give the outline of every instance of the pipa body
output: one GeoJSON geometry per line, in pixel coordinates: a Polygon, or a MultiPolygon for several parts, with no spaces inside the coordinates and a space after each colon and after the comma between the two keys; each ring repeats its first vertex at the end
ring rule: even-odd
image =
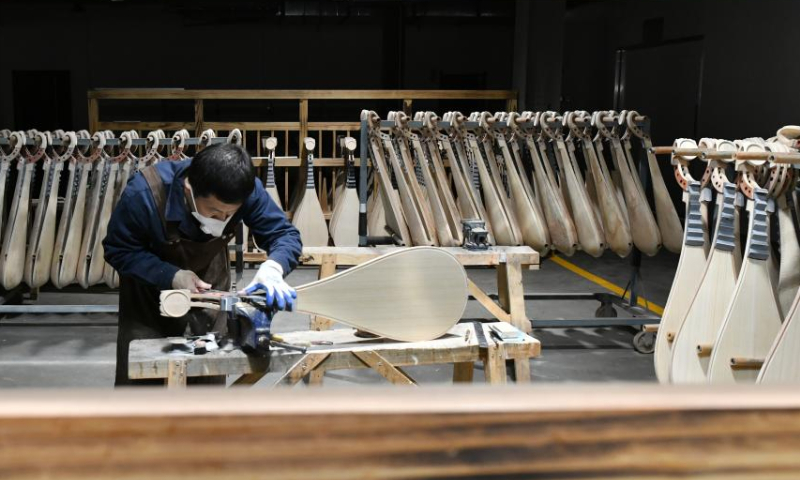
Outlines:
{"type": "Polygon", "coordinates": [[[314,175],[313,168],[313,156],[309,153],[307,167],[307,180],[306,187],[296,209],[293,214],[292,223],[300,232],[303,245],[307,247],[328,246],[328,229],[320,203],[315,191],[314,175]]]}
{"type": "MultiPolygon", "coordinates": [[[[464,268],[452,254],[440,249],[428,247],[415,247],[398,250],[321,280],[298,287],[295,311],[326,317],[342,324],[394,340],[410,342],[432,340],[445,334],[462,317],[468,297],[467,278],[464,268]]],[[[170,316],[181,316],[188,312],[193,300],[201,307],[212,305],[214,298],[203,294],[191,294],[186,290],[168,290],[161,293],[161,312],[170,316]]]]}

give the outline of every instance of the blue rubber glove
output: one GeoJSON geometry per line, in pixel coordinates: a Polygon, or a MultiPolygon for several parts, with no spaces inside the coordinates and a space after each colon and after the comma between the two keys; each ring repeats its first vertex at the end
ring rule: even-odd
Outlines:
{"type": "Polygon", "coordinates": [[[268,260],[260,266],[258,271],[253,279],[244,290],[240,291],[239,294],[250,295],[256,291],[263,290],[266,295],[266,301],[268,305],[277,304],[278,309],[292,311],[294,304],[294,300],[297,296],[297,292],[284,281],[282,267],[276,262],[272,260],[268,260]]]}

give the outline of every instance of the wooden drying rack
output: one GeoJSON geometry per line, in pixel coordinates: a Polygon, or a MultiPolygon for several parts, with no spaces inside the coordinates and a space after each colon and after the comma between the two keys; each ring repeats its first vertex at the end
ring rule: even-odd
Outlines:
{"type": "MultiPolygon", "coordinates": [[[[255,139],[255,146],[250,148],[256,167],[266,166],[262,152],[262,137],[275,136],[279,141],[275,167],[284,168],[283,183],[284,205],[288,205],[290,196],[289,168],[301,167],[302,138],[311,137],[317,140],[318,153],[315,157],[314,166],[320,168],[344,166],[344,160],[336,156],[338,136],[351,136],[361,128],[361,122],[357,120],[341,121],[315,121],[309,117],[309,104],[318,101],[345,101],[360,100],[381,101],[394,100],[402,102],[402,111],[412,114],[414,102],[420,100],[486,100],[495,101],[508,111],[515,111],[517,107],[517,92],[509,90],[195,90],[173,89],[97,89],[88,91],[89,131],[107,130],[118,131],[135,130],[142,136],[153,130],[159,129],[169,132],[185,129],[198,135],[205,129],[213,129],[218,133],[239,129],[243,135],[243,145],[248,148],[248,136],[251,142],[255,139]],[[297,101],[298,116],[295,121],[208,121],[205,115],[205,101],[231,101],[235,100],[270,101],[297,101]],[[194,113],[192,118],[175,121],[110,121],[103,118],[101,111],[102,103],[106,101],[136,102],[153,100],[174,101],[194,101],[194,113]]],[[[318,193],[324,211],[329,214],[326,196],[318,193]]],[[[335,173],[331,172],[331,182],[335,173]]]]}

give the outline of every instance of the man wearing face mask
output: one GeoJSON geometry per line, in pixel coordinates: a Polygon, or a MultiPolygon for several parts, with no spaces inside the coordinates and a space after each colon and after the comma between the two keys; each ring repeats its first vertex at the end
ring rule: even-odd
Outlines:
{"type": "MultiPolygon", "coordinates": [[[[296,293],[283,279],[296,266],[302,247],[298,230],[287,220],[283,212],[273,201],[257,178],[249,155],[240,147],[228,143],[206,147],[192,159],[181,161],[164,161],[146,168],[129,182],[112,215],[103,244],[106,261],[120,273],[120,293],[116,385],[163,383],[129,379],[127,373],[129,344],[132,340],[226,331],[226,314],[203,309],[194,309],[181,319],[162,317],[159,312],[159,292],[165,289],[186,289],[195,292],[211,289],[228,291],[231,286],[228,246],[240,221],[248,226],[257,244],[268,252],[268,258],[243,292],[265,291],[270,302],[273,298],[279,309],[291,309],[296,293]]],[[[224,383],[224,377],[195,377],[193,383],[224,383]]]]}

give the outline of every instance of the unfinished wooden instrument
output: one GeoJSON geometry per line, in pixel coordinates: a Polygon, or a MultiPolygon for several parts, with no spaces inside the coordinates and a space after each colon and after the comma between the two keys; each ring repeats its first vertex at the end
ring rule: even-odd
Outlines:
{"type": "Polygon", "coordinates": [[[389,120],[395,122],[395,126],[392,130],[397,147],[400,154],[400,164],[406,175],[405,179],[410,189],[414,203],[424,226],[426,235],[435,245],[446,246],[455,246],[455,242],[445,210],[444,204],[431,170],[429,162],[421,146],[419,136],[408,128],[409,117],[403,112],[389,112],[389,120]]]}
{"type": "Polygon", "coordinates": [[[51,276],[51,282],[58,288],[62,288],[76,281],[76,275],[83,238],[84,222],[89,174],[94,161],[98,160],[102,154],[105,146],[106,136],[97,134],[92,137],[92,146],[85,152],[77,148],[73,157],[70,161],[68,185],[56,238],[51,276]]]}
{"type": "Polygon", "coordinates": [[[538,114],[534,115],[533,112],[523,112],[516,120],[519,127],[517,131],[523,138],[532,162],[532,176],[537,198],[540,202],[550,239],[551,246],[567,256],[573,255],[578,246],[578,239],[574,223],[563,197],[559,192],[557,183],[547,154],[545,141],[538,129],[538,114]]]}
{"type": "Polygon", "coordinates": [[[599,221],[589,200],[581,173],[574,156],[569,155],[562,133],[562,117],[555,112],[545,112],[537,119],[544,139],[552,143],[553,151],[564,180],[560,187],[570,208],[578,238],[578,242],[582,250],[595,257],[600,256],[605,248],[605,240],[599,221]]]}
{"type": "Polygon", "coordinates": [[[370,173],[369,180],[367,208],[367,231],[369,236],[380,236],[386,234],[386,215],[383,202],[378,189],[382,188],[378,185],[377,176],[374,169],[370,173]]]}
{"type": "Polygon", "coordinates": [[[468,120],[459,112],[452,112],[450,119],[451,125],[457,131],[459,136],[464,139],[466,149],[472,157],[472,163],[479,175],[479,182],[483,197],[487,217],[491,226],[495,241],[500,245],[520,245],[522,240],[516,227],[506,208],[504,200],[505,195],[497,186],[493,177],[488,168],[480,147],[476,129],[468,130],[464,124],[468,120]]]}
{"type": "Polygon", "coordinates": [[[492,133],[493,125],[490,120],[494,117],[488,112],[473,112],[467,120],[479,124],[474,130],[479,154],[482,146],[482,162],[478,162],[479,166],[488,167],[487,173],[491,183],[485,183],[481,174],[481,184],[486,196],[486,190],[490,185],[500,202],[500,206],[505,214],[515,241],[514,245],[521,245],[524,240],[517,216],[513,209],[505,183],[505,178],[501,173],[501,165],[495,153],[492,133]]]}
{"type": "MultiPolygon", "coordinates": [[[[138,161],[132,153],[132,141],[138,137],[137,131],[132,130],[127,132],[123,132],[120,136],[121,145],[119,154],[110,160],[118,165],[118,172],[115,183],[107,188],[113,188],[113,193],[110,207],[108,211],[108,216],[101,216],[101,223],[102,227],[100,231],[101,250],[102,248],[102,239],[105,238],[108,223],[111,215],[123,193],[126,187],[131,174],[136,167],[138,161]]],[[[119,288],[119,277],[116,271],[111,265],[106,262],[103,268],[103,282],[111,288],[119,288]]]]}
{"type": "MultiPolygon", "coordinates": [[[[800,293],[796,287],[800,257],[794,223],[790,209],[792,201],[787,198],[797,192],[796,179],[793,171],[788,171],[786,189],[777,199],[781,252],[780,270],[778,284],[778,296],[783,322],[766,355],[757,379],[758,383],[800,383],[800,357],[797,353],[800,349],[800,293]],[[795,295],[791,301],[787,301],[793,291],[795,295]]],[[[773,148],[773,151],[796,152],[795,148],[799,146],[796,139],[800,136],[800,127],[787,126],[779,129],[777,139],[785,148],[773,148]]]]}
{"type": "MultiPolygon", "coordinates": [[[[468,294],[466,273],[463,267],[453,255],[441,249],[425,247],[416,247],[393,252],[324,279],[297,287],[296,311],[326,317],[343,324],[394,340],[403,341],[422,341],[435,339],[445,334],[461,317],[465,308],[468,294]]],[[[168,290],[161,293],[161,312],[170,316],[181,316],[187,313],[193,302],[198,302],[203,307],[208,307],[218,295],[191,294],[186,290],[168,290]]]]}
{"type": "MultiPolygon", "coordinates": [[[[769,265],[771,252],[770,243],[770,217],[774,209],[774,201],[769,194],[771,189],[778,195],[785,184],[785,170],[781,169],[782,175],[772,175],[773,183],[781,186],[776,192],[774,187],[764,188],[756,182],[756,167],[767,168],[764,161],[737,161],[737,168],[740,172],[740,189],[747,199],[747,210],[749,214],[747,242],[743,262],[732,298],[714,343],[708,367],[708,378],[711,383],[754,383],[764,359],[780,328],[782,319],[769,265]]],[[[753,142],[744,142],[742,151],[765,151],[762,146],[753,142]]],[[[777,165],[773,165],[772,169],[778,169],[777,165]]]]}
{"type": "Polygon", "coordinates": [[[618,114],[613,111],[599,111],[593,113],[592,124],[597,130],[595,140],[598,156],[602,155],[602,141],[607,140],[610,146],[609,150],[615,167],[619,176],[620,188],[623,195],[627,213],[628,223],[630,227],[634,244],[638,249],[647,255],[655,255],[661,247],[661,235],[639,179],[638,171],[624,150],[618,130],[618,114]]]}
{"type": "Polygon", "coordinates": [[[368,135],[372,157],[373,167],[379,178],[379,187],[378,191],[384,210],[385,227],[387,227],[390,233],[396,235],[400,245],[410,246],[413,244],[410,230],[405,218],[404,206],[398,194],[393,187],[392,176],[384,159],[384,153],[381,145],[380,124],[380,118],[375,112],[364,110],[361,114],[361,119],[367,122],[368,128],[368,135]]]}
{"type": "Polygon", "coordinates": [[[635,111],[629,111],[624,115],[620,114],[620,122],[624,121],[627,126],[627,133],[632,134],[641,140],[643,150],[647,156],[651,182],[656,212],[656,217],[661,235],[662,242],[665,248],[674,253],[680,253],[682,242],[682,229],[677,213],[666,186],[653,150],[652,140],[648,132],[641,127],[648,119],[635,111]]]}
{"type": "MultiPolygon", "coordinates": [[[[776,195],[775,199],[779,228],[780,250],[780,265],[777,286],[779,305],[782,320],[789,312],[800,287],[800,248],[792,212],[793,203],[792,195],[796,190],[796,176],[793,168],[788,165],[780,165],[776,168],[781,169],[787,180],[782,191],[776,195]]],[[[770,151],[789,154],[792,150],[783,143],[770,143],[770,151]]]]}
{"type": "Polygon", "coordinates": [[[347,173],[346,187],[335,204],[330,221],[330,234],[335,246],[339,247],[346,246],[358,246],[359,202],[356,186],[354,167],[354,154],[356,146],[356,140],[351,137],[347,137],[342,140],[342,149],[345,155],[345,166],[347,173]]]}
{"type": "MultiPolygon", "coordinates": [[[[442,143],[451,165],[451,172],[455,169],[461,172],[468,188],[468,195],[474,205],[478,216],[471,217],[467,214],[472,213],[471,206],[462,206],[462,217],[466,219],[479,219],[485,221],[485,227],[488,233],[488,241],[491,245],[496,243],[490,218],[480,194],[480,182],[476,166],[467,152],[471,151],[466,142],[466,131],[462,128],[457,117],[462,114],[455,112],[446,112],[442,118],[450,125],[446,135],[442,134],[439,138],[442,143]]],[[[458,200],[462,202],[461,193],[458,200]]]]}
{"type": "Polygon", "coordinates": [[[304,139],[304,148],[307,155],[307,180],[305,192],[299,202],[292,219],[292,223],[300,232],[302,241],[304,246],[328,246],[328,230],[319,200],[316,194],[315,187],[313,164],[313,152],[317,142],[312,138],[308,137],[304,139]]]}
{"type": "Polygon", "coordinates": [[[61,141],[63,146],[60,151],[53,147],[52,156],[46,154],[42,170],[43,174],[41,186],[27,250],[24,277],[26,284],[32,288],[37,288],[45,284],[50,278],[50,272],[52,264],[57,225],[58,194],[63,167],[72,157],[77,144],[77,137],[74,132],[60,133],[56,138],[61,141]]]}
{"type": "Polygon", "coordinates": [[[11,168],[12,162],[17,161],[21,158],[22,150],[25,146],[27,138],[23,132],[12,132],[4,129],[3,136],[9,140],[9,147],[8,152],[0,147],[0,233],[4,232],[6,225],[4,222],[5,218],[6,202],[5,200],[7,195],[6,186],[9,181],[9,175],[11,168]]]}
{"type": "Polygon", "coordinates": [[[781,384],[788,383],[795,384],[800,383],[800,356],[798,352],[800,348],[800,302],[800,294],[799,292],[767,353],[757,379],[757,383],[772,384],[781,384]]]}
{"type": "Polygon", "coordinates": [[[277,137],[269,137],[264,139],[263,140],[263,147],[268,151],[267,168],[267,175],[265,189],[277,206],[282,209],[282,204],[279,193],[276,186],[274,169],[275,163],[275,150],[277,146],[277,137]]]}
{"type": "MultiPolygon", "coordinates": [[[[710,181],[717,193],[717,217],[712,250],[708,257],[700,284],[674,340],[670,378],[673,383],[703,383],[707,382],[708,366],[714,341],[727,312],[735,288],[741,262],[736,253],[738,249],[738,236],[735,229],[738,222],[738,211],[743,201],[736,184],[729,182],[724,169],[729,159],[712,160],[703,182],[704,186],[710,181]]],[[[723,152],[732,152],[737,149],[731,141],[720,140],[715,143],[716,150],[723,152]]]]}
{"type": "Polygon", "coordinates": [[[633,248],[633,242],[630,227],[627,223],[623,205],[620,204],[612,179],[605,161],[600,162],[591,137],[591,118],[589,113],[585,111],[566,112],[564,119],[566,124],[570,131],[569,135],[581,148],[584,160],[587,166],[587,187],[590,183],[593,188],[606,242],[609,248],[621,257],[627,256],[633,248]]]}
{"type": "MultiPolygon", "coordinates": [[[[183,160],[188,158],[185,153],[186,147],[185,140],[191,136],[186,129],[182,129],[173,134],[173,142],[171,146],[171,152],[166,160],[175,161],[183,160]]],[[[231,132],[231,135],[235,135],[236,130],[231,132]]],[[[239,138],[241,138],[241,134],[239,131],[239,138]]]]}
{"type": "Polygon", "coordinates": [[[675,337],[683,322],[700,283],[707,259],[709,247],[707,204],[711,199],[711,190],[702,188],[701,183],[693,178],[689,171],[689,162],[697,158],[696,155],[685,155],[678,153],[682,150],[698,150],[697,142],[690,139],[677,139],[673,145],[672,163],[676,179],[684,191],[683,200],[686,205],[686,222],[683,238],[684,244],[670,291],[660,322],[654,350],[654,365],[657,378],[662,383],[668,383],[672,360],[672,349],[675,337]]]}
{"type": "MultiPolygon", "coordinates": [[[[482,203],[476,194],[477,190],[470,184],[470,173],[468,169],[466,159],[459,159],[451,143],[451,138],[440,130],[438,116],[433,112],[425,112],[422,118],[424,124],[423,137],[431,155],[436,157],[436,169],[440,177],[447,178],[444,172],[444,165],[439,148],[439,144],[449,164],[458,204],[458,211],[460,218],[467,220],[482,220],[486,222],[484,209],[482,203]]],[[[463,243],[463,233],[459,229],[458,238],[460,243],[463,243]]],[[[460,149],[463,151],[463,144],[460,149]]]]}
{"type": "MultiPolygon", "coordinates": [[[[33,173],[37,162],[44,156],[47,145],[47,138],[42,132],[34,132],[35,147],[32,152],[27,146],[23,147],[17,162],[17,179],[15,191],[3,237],[2,250],[0,254],[0,277],[3,288],[9,290],[19,285],[23,279],[26,255],[25,255],[28,236],[28,230],[29,212],[31,201],[30,191],[33,180],[33,173]]],[[[18,137],[24,144],[26,139],[24,135],[18,137]]]]}
{"type": "Polygon", "coordinates": [[[101,153],[93,167],[91,178],[91,192],[89,201],[86,207],[84,230],[82,238],[76,275],[77,282],[84,288],[97,284],[102,280],[105,263],[103,256],[102,240],[105,236],[105,232],[111,212],[111,207],[113,200],[113,186],[116,181],[119,165],[111,159],[104,149],[101,149],[101,153]]]}
{"type": "Polygon", "coordinates": [[[413,149],[418,159],[418,165],[426,182],[433,181],[438,196],[443,210],[446,227],[453,246],[459,246],[463,244],[462,219],[455,200],[449,178],[446,172],[435,134],[429,127],[430,122],[426,122],[426,112],[416,112],[414,120],[421,123],[423,127],[413,129],[410,137],[413,149]]]}
{"type": "Polygon", "coordinates": [[[500,157],[503,168],[507,176],[511,209],[515,214],[524,243],[542,254],[546,253],[550,247],[550,239],[542,213],[529,191],[530,187],[526,188],[522,179],[526,177],[525,169],[519,170],[520,166],[514,159],[508,145],[506,133],[509,128],[504,118],[498,115],[490,116],[487,112],[483,112],[481,119],[487,126],[486,131],[500,149],[500,157]]]}

